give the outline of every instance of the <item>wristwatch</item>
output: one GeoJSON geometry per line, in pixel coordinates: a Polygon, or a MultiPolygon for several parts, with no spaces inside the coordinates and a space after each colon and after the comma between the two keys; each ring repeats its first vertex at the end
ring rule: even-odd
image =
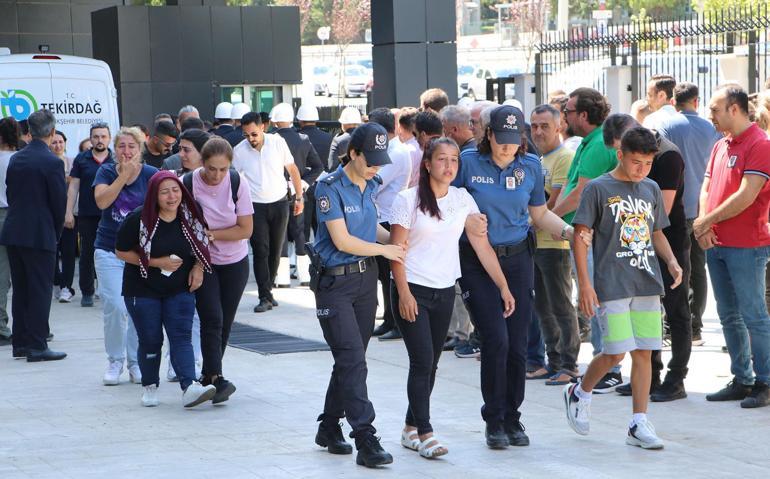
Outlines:
{"type": "Polygon", "coordinates": [[[568,224],[565,224],[561,231],[560,236],[563,240],[568,240],[567,231],[572,227],[568,224]]]}

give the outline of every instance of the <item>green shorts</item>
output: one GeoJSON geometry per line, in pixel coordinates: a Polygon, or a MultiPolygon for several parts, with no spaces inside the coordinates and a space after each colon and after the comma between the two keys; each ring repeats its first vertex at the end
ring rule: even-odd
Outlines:
{"type": "Polygon", "coordinates": [[[662,346],[662,321],[660,295],[628,298],[602,302],[596,314],[603,338],[603,354],[620,354],[635,350],[660,350],[662,346]]]}

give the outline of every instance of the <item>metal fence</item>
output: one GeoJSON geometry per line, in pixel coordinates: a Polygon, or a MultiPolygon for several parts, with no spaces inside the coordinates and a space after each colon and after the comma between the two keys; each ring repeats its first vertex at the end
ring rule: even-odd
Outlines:
{"type": "Polygon", "coordinates": [[[762,89],[766,78],[770,76],[768,51],[770,44],[768,5],[764,1],[761,5],[701,14],[693,14],[663,21],[646,18],[624,24],[583,26],[566,31],[544,33],[535,56],[535,79],[538,104],[544,102],[549,91],[560,89],[568,92],[575,88],[587,86],[605,92],[608,66],[629,65],[631,70],[631,89],[633,98],[643,98],[645,85],[650,76],[657,74],[671,74],[679,81],[686,81],[698,84],[702,98],[708,99],[716,86],[727,81],[737,81],[751,93],[762,89]]]}

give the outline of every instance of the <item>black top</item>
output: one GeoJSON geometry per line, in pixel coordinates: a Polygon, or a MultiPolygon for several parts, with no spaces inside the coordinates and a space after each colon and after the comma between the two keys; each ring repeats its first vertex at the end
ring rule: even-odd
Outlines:
{"type": "MultiPolygon", "coordinates": [[[[122,296],[127,297],[138,297],[161,298],[169,297],[189,290],[188,277],[195,261],[192,249],[183,234],[179,218],[169,223],[160,219],[152,241],[151,258],[158,258],[174,254],[183,259],[183,265],[169,276],[164,276],[159,268],[149,267],[147,279],[141,277],[139,266],[126,263],[124,268],[122,296]]],[[[116,244],[116,250],[125,251],[132,251],[139,247],[139,232],[141,217],[141,207],[127,216],[119,229],[116,244]]]]}
{"type": "Polygon", "coordinates": [[[659,141],[660,152],[655,157],[648,177],[657,183],[661,190],[676,190],[673,206],[668,216],[670,225],[663,230],[674,252],[681,251],[687,231],[686,218],[683,201],[684,183],[684,171],[685,165],[681,154],[675,146],[666,140],[660,136],[659,141]]]}
{"type": "Polygon", "coordinates": [[[278,129],[275,133],[279,135],[285,140],[300,174],[302,180],[311,185],[315,182],[318,176],[325,170],[319,156],[307,135],[298,132],[291,127],[278,129]]]}
{"type": "Polygon", "coordinates": [[[162,154],[156,155],[152,154],[149,150],[145,144],[142,154],[142,159],[145,164],[152,166],[158,169],[161,169],[163,162],[170,154],[162,154]]]}

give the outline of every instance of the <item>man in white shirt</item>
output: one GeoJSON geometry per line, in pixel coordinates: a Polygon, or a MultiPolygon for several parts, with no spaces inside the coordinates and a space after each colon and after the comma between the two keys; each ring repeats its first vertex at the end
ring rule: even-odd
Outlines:
{"type": "MultiPolygon", "coordinates": [[[[253,232],[250,241],[253,253],[253,265],[255,277],[258,286],[260,302],[253,310],[258,313],[267,311],[278,305],[272,295],[272,286],[276,276],[289,216],[290,205],[287,183],[284,176],[284,170],[288,172],[295,191],[302,191],[301,178],[285,140],[276,134],[264,134],[262,127],[262,120],[258,113],[251,112],[243,116],[241,124],[245,140],[241,142],[234,148],[233,167],[244,176],[248,183],[254,210],[253,232]]],[[[300,215],[303,210],[303,196],[297,195],[293,205],[293,215],[300,215]]]]}
{"type": "MultiPolygon", "coordinates": [[[[411,162],[410,151],[399,142],[391,141],[396,138],[395,127],[395,116],[388,108],[378,108],[368,114],[369,122],[380,124],[387,131],[389,139],[388,148],[391,163],[382,167],[378,174],[382,181],[374,197],[378,212],[378,222],[389,231],[392,204],[399,192],[407,188],[410,178],[412,166],[411,162]]],[[[391,339],[400,338],[400,333],[396,327],[390,304],[390,261],[381,256],[377,256],[379,279],[381,283],[384,303],[383,323],[373,331],[373,335],[391,339]]]]}
{"type": "Polygon", "coordinates": [[[653,75],[648,82],[646,96],[648,108],[653,112],[647,116],[643,122],[643,126],[649,129],[658,130],[660,126],[668,117],[679,115],[673,104],[673,91],[677,81],[671,75],[653,75]]]}

